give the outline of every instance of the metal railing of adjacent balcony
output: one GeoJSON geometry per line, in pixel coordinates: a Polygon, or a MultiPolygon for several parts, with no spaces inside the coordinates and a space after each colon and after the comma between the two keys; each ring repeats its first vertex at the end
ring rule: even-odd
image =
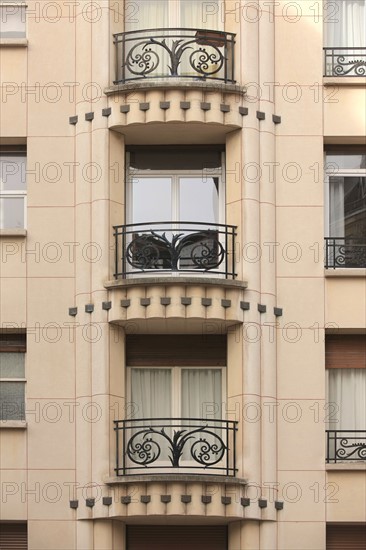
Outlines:
{"type": "Polygon", "coordinates": [[[220,31],[189,28],[159,28],[119,33],[114,35],[114,43],[116,48],[117,70],[117,76],[114,84],[121,84],[129,81],[162,78],[189,78],[197,80],[218,80],[227,83],[234,83],[234,54],[235,34],[220,31]]]}
{"type": "Polygon", "coordinates": [[[324,48],[324,76],[328,77],[331,76],[342,76],[355,77],[366,76],[366,47],[330,48],[324,48]]]}
{"type": "Polygon", "coordinates": [[[149,418],[137,420],[114,420],[116,436],[116,475],[149,474],[160,472],[173,474],[182,473],[192,473],[231,476],[236,476],[236,440],[237,422],[224,420],[212,420],[192,418],[149,418]]]}
{"type": "Polygon", "coordinates": [[[366,461],[366,430],[326,430],[327,442],[327,446],[326,459],[327,463],[334,463],[346,461],[366,461]]]}
{"type": "Polygon", "coordinates": [[[157,273],[161,274],[174,272],[219,274],[229,278],[235,278],[235,248],[236,226],[220,224],[212,224],[197,222],[160,222],[158,223],[145,223],[114,226],[115,248],[115,270],[114,277],[116,278],[138,273],[157,273]]]}
{"type": "Polygon", "coordinates": [[[366,239],[356,238],[343,238],[325,237],[325,269],[334,268],[366,268],[366,239]]]}

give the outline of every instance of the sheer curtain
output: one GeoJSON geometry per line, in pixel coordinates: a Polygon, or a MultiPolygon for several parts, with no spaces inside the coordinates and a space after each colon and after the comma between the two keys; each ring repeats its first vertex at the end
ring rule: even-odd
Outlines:
{"type": "Polygon", "coordinates": [[[329,429],[334,430],[350,430],[365,429],[366,405],[366,369],[345,369],[329,369],[329,402],[337,404],[338,412],[331,416],[331,421],[329,424],[329,429]]]}
{"type": "Polygon", "coordinates": [[[221,20],[219,8],[220,8],[219,0],[208,1],[206,0],[180,0],[180,27],[197,28],[217,30],[221,30],[221,20]]]}
{"type": "Polygon", "coordinates": [[[147,368],[135,369],[131,368],[131,400],[136,414],[136,418],[170,418],[172,415],[172,405],[171,386],[172,374],[170,369],[163,369],[147,368]]]}
{"type": "Polygon", "coordinates": [[[330,218],[329,236],[334,237],[345,237],[345,226],[344,203],[344,177],[329,177],[330,192],[330,196],[329,200],[330,206],[330,213],[329,220],[330,218]]]}
{"type": "Polygon", "coordinates": [[[366,4],[365,0],[333,0],[329,4],[328,9],[324,11],[325,25],[325,47],[366,47],[366,4]]]}
{"type": "MultiPolygon", "coordinates": [[[[350,433],[345,434],[346,446],[346,454],[348,454],[353,445],[356,446],[360,439],[354,439],[358,436],[352,430],[365,430],[366,404],[366,369],[354,369],[329,369],[329,403],[337,405],[336,411],[332,406],[329,410],[330,414],[329,430],[346,430],[350,433]]],[[[341,460],[341,454],[343,447],[341,440],[336,441],[332,438],[329,443],[329,458],[334,459],[336,456],[336,449],[340,453],[337,461],[341,460]]],[[[353,455],[349,458],[357,458],[357,455],[353,455]]]]}
{"type": "MultiPolygon", "coordinates": [[[[216,411],[214,415],[216,419],[222,417],[220,412],[222,399],[222,381],[221,370],[217,369],[182,369],[182,386],[181,390],[182,398],[182,416],[185,418],[205,418],[206,409],[206,404],[210,405],[209,411],[213,410],[212,404],[218,405],[218,407],[214,407],[216,411]]],[[[212,420],[212,413],[210,417],[212,420]]]]}

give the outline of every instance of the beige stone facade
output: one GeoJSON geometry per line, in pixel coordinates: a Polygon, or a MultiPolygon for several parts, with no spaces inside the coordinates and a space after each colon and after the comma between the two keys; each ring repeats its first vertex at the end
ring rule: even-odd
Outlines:
{"type": "MultiPolygon", "coordinates": [[[[11,341],[26,344],[24,374],[1,374],[0,469],[0,531],[26,524],[28,550],[135,550],[135,526],[224,526],[228,550],[320,550],[333,547],[327,537],[333,526],[352,527],[357,536],[366,526],[366,423],[359,427],[359,460],[335,460],[327,454],[326,439],[330,413],[325,347],[326,334],[362,336],[366,333],[366,235],[359,245],[361,261],[346,260],[325,270],[325,259],[336,260],[328,250],[324,253],[324,238],[338,236],[328,232],[329,198],[325,156],[333,145],[358,155],[365,144],[366,117],[365,42],[355,54],[364,72],[324,75],[324,16],[329,17],[329,2],[303,0],[198,2],[191,10],[193,40],[186,33],[170,38],[171,21],[160,23],[168,6],[177,28],[186,28],[180,2],[144,0],[156,6],[147,24],[140,2],[117,0],[46,1],[0,2],[2,21],[0,29],[0,152],[3,186],[0,191],[0,295],[1,363],[9,360],[11,341]],[[229,461],[231,470],[209,468],[195,462],[193,469],[142,466],[136,470],[116,470],[123,459],[121,430],[118,450],[114,421],[131,418],[130,337],[138,337],[143,351],[145,336],[225,336],[226,364],[222,369],[222,403],[210,403],[220,408],[219,420],[235,421],[235,443],[231,431],[221,458],[229,461]],[[189,259],[174,271],[151,238],[130,251],[124,270],[120,260],[141,230],[118,236],[117,254],[114,226],[136,223],[131,207],[133,178],[148,178],[128,168],[134,151],[166,152],[166,160],[177,150],[200,148],[221,153],[219,168],[201,167],[201,180],[220,181],[218,227],[209,219],[208,233],[200,233],[198,264],[189,259]],[[183,57],[177,75],[149,71],[159,48],[149,38],[139,60],[131,66],[132,46],[125,43],[125,82],[120,78],[123,55],[121,33],[159,28],[170,48],[173,39],[190,41],[189,47],[212,55],[194,68],[183,57]],[[19,167],[21,157],[26,155],[26,197],[6,190],[6,182],[19,167]],[[9,382],[25,389],[25,397],[6,397],[9,382]],[[202,264],[208,246],[216,257],[223,251],[225,260],[202,264]],[[23,202],[25,215],[9,216],[16,197],[23,202]],[[210,17],[216,35],[197,38],[196,29],[209,28],[210,17]],[[17,10],[20,14],[15,33],[9,22],[17,10]],[[144,265],[152,249],[160,261],[144,265]],[[235,226],[235,244],[227,231],[227,226],[235,226]],[[152,60],[143,61],[149,47],[152,60]]],[[[188,154],[186,167],[171,171],[175,178],[198,178],[188,154]]],[[[366,164],[350,176],[365,190],[366,164]]],[[[360,227],[366,221],[365,194],[360,197],[360,227]]],[[[189,230],[178,223],[166,227],[168,235],[189,230]]],[[[169,67],[168,52],[159,59],[169,67]]],[[[146,40],[142,31],[133,44],[146,40]]],[[[192,209],[199,199],[191,195],[192,209]]],[[[157,223],[176,221],[162,217],[157,223]]]]}

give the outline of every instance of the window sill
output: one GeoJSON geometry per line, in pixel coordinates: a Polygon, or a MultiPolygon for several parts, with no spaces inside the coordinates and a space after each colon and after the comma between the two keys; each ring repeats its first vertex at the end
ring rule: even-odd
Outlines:
{"type": "Polygon", "coordinates": [[[23,430],[27,429],[27,423],[26,421],[18,420],[0,420],[0,429],[19,429],[23,430]]]}
{"type": "Polygon", "coordinates": [[[16,237],[20,238],[28,236],[27,235],[27,230],[25,229],[0,229],[0,238],[3,237],[16,237]]]}
{"type": "Polygon", "coordinates": [[[326,464],[326,470],[329,471],[365,471],[366,469],[366,462],[361,462],[363,463],[342,463],[330,464],[326,464]]]}
{"type": "Polygon", "coordinates": [[[362,76],[347,77],[347,76],[327,76],[323,78],[323,83],[324,87],[331,86],[365,86],[366,82],[366,78],[362,76]]]}
{"type": "Polygon", "coordinates": [[[366,275],[366,268],[328,268],[330,269],[325,269],[324,274],[325,278],[332,277],[365,277],[366,275]]]}
{"type": "Polygon", "coordinates": [[[0,48],[3,47],[12,47],[27,48],[28,44],[28,40],[25,38],[0,38],[0,48]]]}

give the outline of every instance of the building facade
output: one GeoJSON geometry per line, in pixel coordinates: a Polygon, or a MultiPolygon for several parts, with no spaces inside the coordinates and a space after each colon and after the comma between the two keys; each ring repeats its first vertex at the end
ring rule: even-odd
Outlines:
{"type": "Polygon", "coordinates": [[[0,47],[1,91],[0,114],[0,483],[0,547],[36,550],[106,549],[313,550],[365,547],[366,517],[366,137],[366,9],[364,0],[304,1],[172,0],[0,1],[0,47]]]}

